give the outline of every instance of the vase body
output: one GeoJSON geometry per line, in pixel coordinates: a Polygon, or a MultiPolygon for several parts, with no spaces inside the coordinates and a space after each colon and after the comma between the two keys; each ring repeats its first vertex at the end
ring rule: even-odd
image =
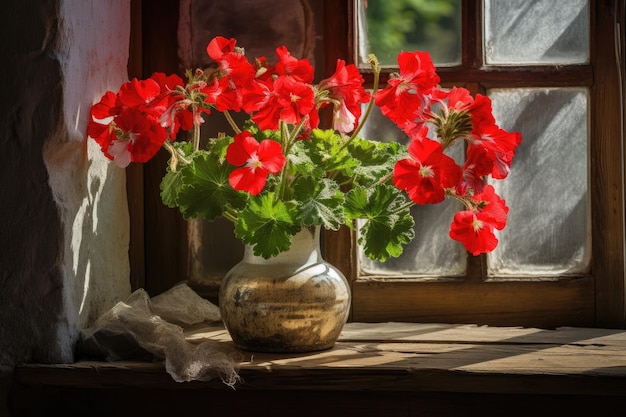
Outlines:
{"type": "Polygon", "coordinates": [[[348,317],[351,299],[349,284],[341,272],[323,260],[320,250],[319,237],[319,228],[303,228],[292,240],[291,248],[270,259],[255,256],[251,247],[245,247],[243,260],[233,267],[225,276],[221,284],[219,294],[219,306],[223,321],[236,347],[244,350],[262,352],[309,352],[329,349],[333,347],[348,317]]]}

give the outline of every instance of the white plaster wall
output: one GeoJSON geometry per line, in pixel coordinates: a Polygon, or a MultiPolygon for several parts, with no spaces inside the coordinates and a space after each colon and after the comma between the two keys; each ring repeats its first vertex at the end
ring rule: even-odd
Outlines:
{"type": "Polygon", "coordinates": [[[130,293],[130,269],[128,256],[129,238],[129,221],[125,183],[125,172],[103,157],[97,144],[85,136],[90,107],[108,90],[116,91],[127,78],[127,69],[130,28],[130,0],[62,0],[59,4],[59,27],[56,57],[60,63],[63,82],[63,108],[58,130],[44,151],[44,157],[54,198],[60,210],[65,236],[62,265],[65,310],[67,317],[67,328],[59,327],[58,334],[59,344],[68,343],[67,349],[72,349],[79,330],[92,324],[96,318],[130,293]]]}
{"type": "Polygon", "coordinates": [[[3,34],[0,40],[3,76],[0,80],[0,144],[3,150],[0,154],[0,211],[3,220],[0,224],[0,416],[9,415],[5,404],[13,366],[22,362],[56,363],[73,361],[80,329],[91,324],[94,319],[130,293],[128,248],[129,242],[129,222],[125,190],[125,172],[108,163],[96,145],[86,140],[86,125],[90,107],[107,89],[116,90],[126,79],[130,29],[130,0],[5,0],[0,18],[3,34]]]}

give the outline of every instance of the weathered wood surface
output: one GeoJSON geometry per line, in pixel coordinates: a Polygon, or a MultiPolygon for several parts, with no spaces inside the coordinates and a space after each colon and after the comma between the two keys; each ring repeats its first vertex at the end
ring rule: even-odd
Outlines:
{"type": "MultiPolygon", "coordinates": [[[[238,355],[243,382],[236,389],[292,390],[388,391],[575,395],[626,396],[626,330],[562,328],[554,330],[523,328],[496,328],[487,326],[401,323],[348,323],[335,347],[331,350],[308,354],[274,354],[243,352],[234,349],[226,331],[220,327],[198,327],[187,330],[188,340],[196,344],[210,339],[220,343],[224,349],[238,355]]],[[[24,365],[17,368],[14,379],[18,384],[100,388],[114,386],[185,389],[207,387],[226,388],[219,380],[204,382],[175,383],[159,363],[82,361],[74,364],[54,365],[24,365]]]]}

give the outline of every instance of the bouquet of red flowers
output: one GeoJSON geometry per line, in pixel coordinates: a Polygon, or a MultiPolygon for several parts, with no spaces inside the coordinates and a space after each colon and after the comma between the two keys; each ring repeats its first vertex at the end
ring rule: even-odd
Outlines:
{"type": "Polygon", "coordinates": [[[314,69],[308,60],[294,58],[284,46],[276,48],[277,60],[274,66],[263,56],[250,62],[234,40],[216,36],[208,45],[207,53],[217,64],[216,71],[187,71],[186,81],[177,75],[157,73],[144,80],[134,79],[123,84],[117,93],[109,91],[92,108],[87,132],[100,146],[104,155],[121,167],[150,160],[163,146],[172,156],[161,186],[162,201],[169,207],[178,208],[185,218],[227,218],[234,223],[236,236],[254,248],[255,254],[269,258],[289,248],[290,238],[304,226],[318,226],[335,231],[343,224],[354,228],[360,218],[360,243],[368,257],[381,261],[401,255],[404,246],[414,238],[414,221],[409,208],[415,204],[436,204],[449,197],[462,201],[463,209],[455,214],[449,233],[451,238],[461,242],[473,255],[492,251],[498,243],[494,232],[505,227],[508,208],[485,179],[505,179],[522,135],[501,130],[493,117],[490,98],[461,88],[443,89],[428,52],[401,52],[398,57],[399,71],[391,76],[385,88],[378,90],[379,67],[375,56],[370,59],[375,78],[373,93],[365,91],[359,69],[338,59],[335,74],[315,84],[314,69]],[[410,138],[408,146],[362,138],[358,135],[374,104],[410,138]],[[200,128],[211,113],[221,113],[232,125],[231,135],[221,134],[200,148],[200,128]],[[444,152],[459,140],[465,141],[465,159],[460,165],[444,152]],[[332,128],[320,129],[320,111],[327,108],[333,112],[332,128]],[[233,121],[232,112],[245,112],[249,117],[241,127],[233,121]]]}

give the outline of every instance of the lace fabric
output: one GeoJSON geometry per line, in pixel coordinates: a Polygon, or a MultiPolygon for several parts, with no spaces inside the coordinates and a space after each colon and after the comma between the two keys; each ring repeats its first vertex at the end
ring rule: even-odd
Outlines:
{"type": "Polygon", "coordinates": [[[219,377],[226,385],[233,386],[240,381],[237,369],[239,363],[233,350],[221,341],[205,340],[198,344],[191,343],[185,339],[184,327],[204,322],[215,322],[221,320],[218,307],[201,297],[185,284],[181,283],[169,290],[151,299],[144,289],[135,290],[124,302],[118,302],[113,308],[102,315],[92,327],[85,329],[81,332],[80,353],[86,357],[110,361],[127,360],[141,360],[164,361],[166,370],[176,382],[185,382],[195,380],[204,381],[219,377]]]}

